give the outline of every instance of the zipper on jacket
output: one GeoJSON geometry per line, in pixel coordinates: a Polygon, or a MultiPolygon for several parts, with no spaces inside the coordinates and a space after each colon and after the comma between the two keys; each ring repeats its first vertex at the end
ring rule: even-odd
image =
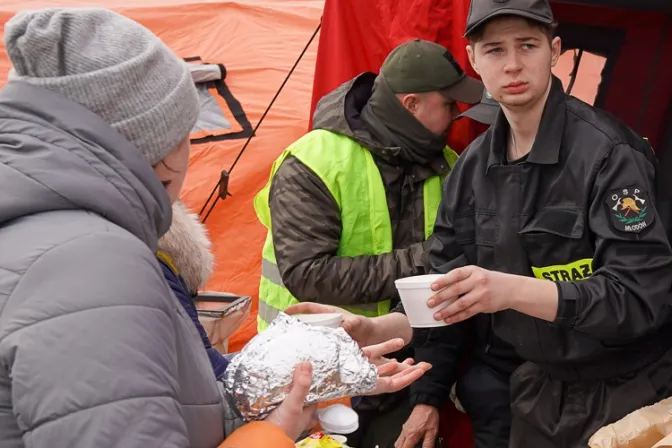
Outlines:
{"type": "Polygon", "coordinates": [[[486,339],[486,343],[484,351],[487,354],[490,350],[492,345],[493,335],[492,320],[492,316],[488,316],[488,326],[486,339]]]}

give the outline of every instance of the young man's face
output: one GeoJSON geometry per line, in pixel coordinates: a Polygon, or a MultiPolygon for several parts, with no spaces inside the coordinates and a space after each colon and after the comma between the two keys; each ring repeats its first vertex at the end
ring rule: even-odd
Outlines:
{"type": "Polygon", "coordinates": [[[556,65],[560,52],[560,39],[556,37],[550,43],[547,34],[524,19],[516,17],[503,17],[492,20],[484,25],[482,38],[466,48],[472,65],[481,78],[486,88],[502,106],[512,109],[524,109],[534,104],[543,97],[549,85],[552,67],[556,65]]]}

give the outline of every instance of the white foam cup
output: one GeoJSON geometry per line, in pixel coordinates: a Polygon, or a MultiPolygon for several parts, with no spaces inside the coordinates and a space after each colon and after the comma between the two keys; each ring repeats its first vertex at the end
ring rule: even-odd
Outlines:
{"type": "Polygon", "coordinates": [[[442,304],[434,308],[430,308],[427,304],[428,300],[437,293],[431,289],[431,284],[444,275],[439,274],[430,274],[403,278],[395,280],[395,285],[398,291],[411,327],[416,328],[426,328],[446,326],[445,320],[437,321],[434,317],[435,313],[445,307],[447,303],[442,304]]]}
{"type": "Polygon", "coordinates": [[[357,413],[349,407],[339,403],[317,411],[319,421],[322,428],[326,433],[336,435],[344,435],[351,434],[359,428],[359,418],[357,413]]]}
{"type": "Polygon", "coordinates": [[[342,315],[339,313],[320,313],[316,314],[298,314],[293,316],[298,319],[307,324],[315,326],[320,326],[332,328],[339,328],[342,322],[342,315]]]}

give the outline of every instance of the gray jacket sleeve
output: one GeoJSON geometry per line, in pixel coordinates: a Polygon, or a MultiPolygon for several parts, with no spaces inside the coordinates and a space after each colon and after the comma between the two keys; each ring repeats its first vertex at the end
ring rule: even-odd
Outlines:
{"type": "Polygon", "coordinates": [[[83,236],[50,249],[32,264],[12,293],[2,316],[9,325],[0,322],[0,365],[11,371],[12,407],[26,447],[170,447],[188,447],[187,427],[178,402],[179,376],[176,354],[175,304],[166,298],[171,294],[150,250],[132,237],[111,232],[83,236]]]}
{"type": "Polygon", "coordinates": [[[415,244],[406,249],[400,249],[381,255],[346,257],[337,256],[341,234],[341,223],[339,206],[327,188],[315,173],[295,158],[289,156],[277,171],[271,185],[270,207],[275,255],[283,282],[289,291],[299,300],[342,306],[377,302],[399,296],[393,281],[399,278],[425,273],[425,251],[429,249],[430,241],[415,244]]]}

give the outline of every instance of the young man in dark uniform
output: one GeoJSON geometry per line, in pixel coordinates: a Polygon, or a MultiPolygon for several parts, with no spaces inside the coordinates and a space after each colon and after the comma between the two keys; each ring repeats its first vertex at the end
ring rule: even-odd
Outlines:
{"type": "Polygon", "coordinates": [[[432,287],[439,292],[430,300],[430,306],[445,304],[435,315],[453,325],[480,313],[492,313],[493,334],[512,345],[526,362],[511,377],[512,421],[510,447],[585,447],[590,436],[598,429],[637,409],[672,395],[672,328],[670,314],[672,275],[672,252],[666,231],[670,225],[670,200],[665,191],[656,190],[657,162],[648,143],[614,117],[565,94],[561,82],[550,73],[560,54],[560,38],[553,38],[554,21],[548,0],[472,0],[466,31],[470,61],[501,109],[493,126],[466,149],[449,176],[434,233],[437,239],[429,254],[434,267],[465,257],[469,265],[453,269],[432,287]]]}

